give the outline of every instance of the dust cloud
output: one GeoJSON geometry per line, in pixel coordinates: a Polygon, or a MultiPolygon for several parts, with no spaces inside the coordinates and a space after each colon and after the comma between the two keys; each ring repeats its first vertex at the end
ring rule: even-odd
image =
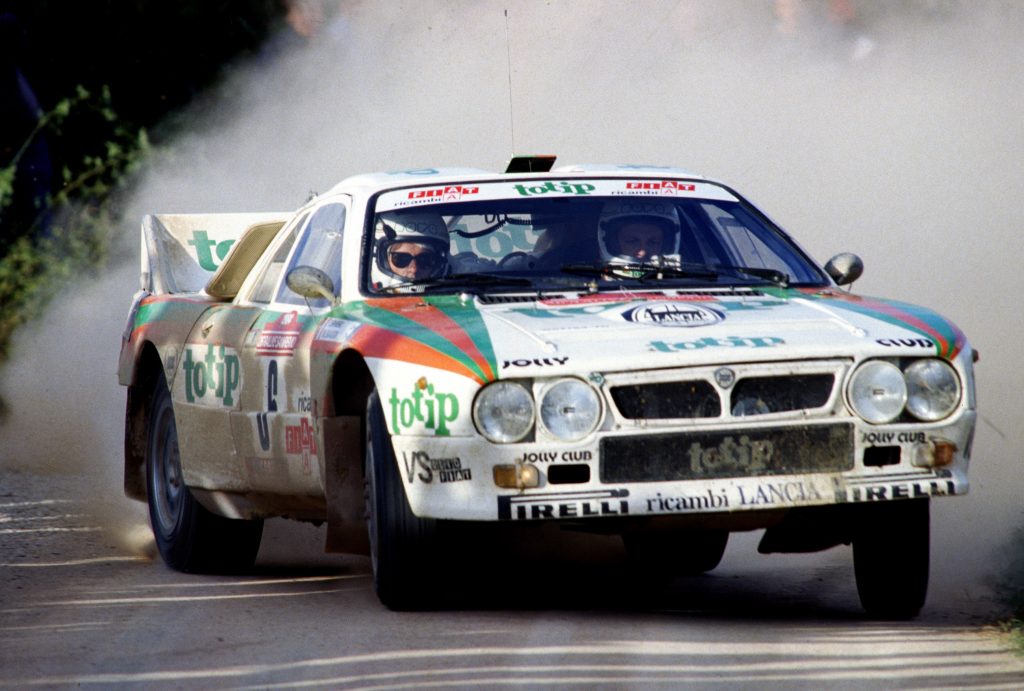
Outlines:
{"type": "Polygon", "coordinates": [[[932,603],[954,592],[980,598],[1024,551],[1017,527],[1023,525],[1024,379],[1018,357],[1024,334],[1020,313],[1023,212],[1015,194],[1024,189],[1024,102],[1020,97],[1024,5],[1014,2],[931,0],[853,2],[859,14],[846,24],[829,17],[825,0],[648,0],[644,3],[529,0],[514,2],[332,2],[312,40],[278,37],[259,58],[242,65],[188,114],[190,128],[155,156],[124,209],[122,257],[101,280],[69,290],[64,300],[20,333],[0,388],[13,410],[1,430],[0,469],[81,475],[83,493],[131,524],[146,521],[144,508],[122,497],[120,472],[124,393],[116,384],[116,361],[125,314],[137,283],[138,221],[144,213],[289,210],[351,173],[455,164],[499,170],[511,153],[556,153],[560,162],[650,163],[682,166],[731,183],[767,210],[822,263],[840,250],[860,253],[868,269],[855,291],[929,305],[959,324],[981,355],[977,370],[981,417],[974,446],[971,494],[934,502],[932,603]]]}

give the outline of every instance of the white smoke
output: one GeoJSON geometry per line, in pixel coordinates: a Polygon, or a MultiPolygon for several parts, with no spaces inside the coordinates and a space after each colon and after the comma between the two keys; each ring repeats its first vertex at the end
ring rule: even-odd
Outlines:
{"type": "Polygon", "coordinates": [[[1014,193],[1024,189],[1024,107],[1018,82],[1024,71],[1024,5],[1015,2],[936,0],[858,2],[857,20],[844,25],[828,20],[824,1],[718,0],[449,2],[334,3],[313,40],[244,64],[188,115],[191,127],[155,158],[125,209],[123,264],[111,267],[105,279],[69,290],[67,298],[19,335],[0,390],[14,411],[1,430],[0,468],[81,474],[94,497],[122,508],[120,473],[124,394],[114,380],[120,333],[131,295],[137,287],[137,223],[144,213],[289,210],[351,173],[460,164],[499,171],[511,153],[555,153],[561,162],[651,163],[683,166],[729,182],[762,206],[822,262],[838,251],[856,251],[868,266],[856,292],[925,304],[957,322],[981,354],[977,378],[981,416],[975,443],[971,495],[935,501],[933,598],[955,590],[976,590],[1016,555],[1013,532],[1022,522],[1024,378],[1017,359],[1024,332],[1018,317],[1024,212],[1014,193]],[[799,10],[791,26],[778,13],[789,5],[799,10]]]}

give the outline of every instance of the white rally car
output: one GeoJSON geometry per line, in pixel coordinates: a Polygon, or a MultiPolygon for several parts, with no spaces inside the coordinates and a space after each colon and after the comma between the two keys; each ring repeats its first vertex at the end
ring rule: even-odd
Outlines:
{"type": "Polygon", "coordinates": [[[424,607],[428,581],[445,567],[434,556],[454,526],[555,522],[564,527],[621,535],[631,561],[674,575],[701,573],[717,566],[731,531],[765,529],[760,552],[808,552],[851,543],[860,602],[875,617],[912,617],[922,608],[928,587],[930,499],[968,492],[968,465],[976,417],[972,349],[956,326],[933,312],[913,305],[852,295],[845,289],[862,271],[859,258],[842,253],[822,268],[757,208],[728,186],[680,169],[643,166],[553,166],[553,157],[522,157],[501,175],[474,169],[421,169],[351,177],[293,213],[152,215],[142,225],[142,285],[131,306],[120,355],[119,379],[127,388],[125,486],[128,497],[147,500],[157,546],[171,568],[201,572],[245,569],[255,561],[266,516],[326,523],[327,550],[371,554],[377,595],[391,608],[424,607]]]}

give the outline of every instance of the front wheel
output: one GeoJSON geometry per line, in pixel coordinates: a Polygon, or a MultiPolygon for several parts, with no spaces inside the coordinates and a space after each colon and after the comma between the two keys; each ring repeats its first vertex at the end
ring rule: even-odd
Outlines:
{"type": "Polygon", "coordinates": [[[390,609],[400,610],[425,608],[436,591],[436,559],[431,559],[436,540],[436,521],[416,517],[409,508],[378,394],[374,391],[367,401],[365,459],[365,489],[370,549],[375,589],[381,602],[390,609]]]}
{"type": "Polygon", "coordinates": [[[916,616],[924,605],[927,593],[930,555],[930,524],[928,499],[894,501],[861,507],[853,538],[853,552],[856,583],[861,603],[868,615],[880,619],[910,619],[916,616]]]}
{"type": "Polygon", "coordinates": [[[183,478],[180,461],[177,432],[171,397],[162,372],[153,395],[148,422],[146,456],[147,497],[151,524],[157,548],[166,564],[179,571],[202,573],[224,573],[249,570],[255,561],[261,540],[263,520],[232,520],[209,512],[195,499],[183,478]]]}

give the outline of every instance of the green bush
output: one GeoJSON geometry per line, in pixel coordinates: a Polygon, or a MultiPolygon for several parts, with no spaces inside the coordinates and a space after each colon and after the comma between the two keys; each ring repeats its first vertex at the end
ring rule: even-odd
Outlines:
{"type": "Polygon", "coordinates": [[[150,147],[145,130],[120,123],[112,107],[109,89],[104,88],[96,95],[79,86],[74,95],[62,100],[41,118],[37,126],[9,165],[0,170],[0,208],[10,205],[19,158],[34,137],[45,136],[54,142],[71,135],[82,121],[99,118],[108,124],[106,140],[94,142],[76,164],[64,164],[59,173],[59,184],[29,227],[6,229],[15,238],[0,259],[0,364],[9,356],[11,336],[20,325],[40,315],[48,303],[70,280],[94,275],[107,261],[113,232],[118,222],[112,201],[116,192],[124,187],[150,147]]]}

